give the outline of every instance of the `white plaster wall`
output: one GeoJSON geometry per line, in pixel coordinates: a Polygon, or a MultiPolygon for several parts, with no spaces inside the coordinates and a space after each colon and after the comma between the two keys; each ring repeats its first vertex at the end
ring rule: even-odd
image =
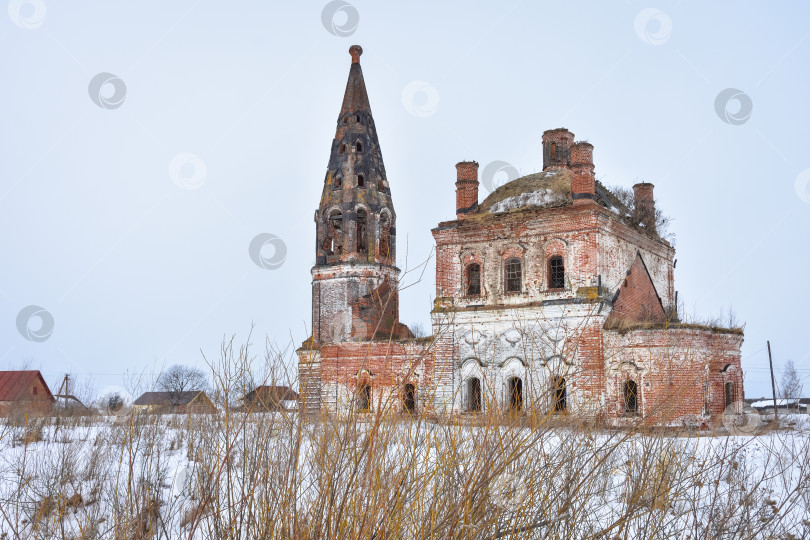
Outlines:
{"type": "Polygon", "coordinates": [[[567,398],[569,411],[576,411],[581,404],[575,384],[579,368],[578,355],[571,348],[572,340],[585,326],[599,320],[601,324],[607,314],[607,308],[600,314],[595,313],[599,306],[584,304],[564,305],[494,310],[469,311],[435,315],[438,332],[450,332],[458,353],[452,362],[453,373],[445,388],[437,388],[437,410],[447,413],[459,413],[464,411],[468,402],[466,381],[473,376],[481,378],[485,408],[494,406],[503,411],[508,408],[507,381],[513,376],[519,376],[523,381],[524,408],[528,409],[533,403],[536,410],[547,411],[552,376],[561,376],[567,379],[567,398]]]}

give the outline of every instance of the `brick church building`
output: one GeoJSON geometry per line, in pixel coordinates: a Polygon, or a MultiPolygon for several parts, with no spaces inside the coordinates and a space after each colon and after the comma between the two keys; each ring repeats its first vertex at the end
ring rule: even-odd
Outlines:
{"type": "Polygon", "coordinates": [[[309,412],[406,412],[439,415],[474,414],[482,411],[542,415],[570,413],[616,425],[641,419],[654,423],[679,424],[712,420],[730,407],[740,412],[744,396],[740,357],[742,330],[681,323],[674,286],[675,248],[659,234],[652,183],[635,184],[632,197],[612,192],[595,179],[592,144],[575,141],[574,134],[563,128],[546,131],[542,138],[543,171],[505,183],[480,202],[477,162],[457,163],[455,219],[441,222],[432,231],[436,244],[436,297],[432,313],[433,336],[418,339],[399,321],[396,255],[396,214],[360,64],[361,47],[350,47],[352,61],[319,206],[316,212],[316,263],[312,270],[312,335],[298,350],[301,408],[309,412]]]}

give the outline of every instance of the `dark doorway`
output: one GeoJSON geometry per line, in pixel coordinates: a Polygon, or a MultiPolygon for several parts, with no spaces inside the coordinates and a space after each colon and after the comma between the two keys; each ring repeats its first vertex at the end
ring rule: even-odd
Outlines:
{"type": "Polygon", "coordinates": [[[481,381],[477,378],[471,378],[468,382],[468,411],[477,412],[482,410],[482,402],[481,381]]]}
{"type": "Polygon", "coordinates": [[[366,231],[367,231],[367,215],[364,209],[357,210],[356,221],[356,232],[357,252],[361,254],[366,254],[368,250],[368,243],[366,231]]]}
{"type": "Polygon", "coordinates": [[[725,382],[725,406],[728,407],[732,405],[734,401],[734,382],[725,382]]]}
{"type": "Polygon", "coordinates": [[[509,258],[505,264],[505,293],[511,293],[516,292],[518,293],[522,291],[522,260],[515,258],[509,258]]]}
{"type": "Polygon", "coordinates": [[[628,380],[623,383],[623,392],[625,408],[625,413],[630,414],[638,414],[638,387],[636,381],[632,380],[628,380]]]}
{"type": "Polygon", "coordinates": [[[554,256],[549,259],[549,289],[560,289],[565,287],[565,275],[564,262],[562,256],[554,256]]]}
{"type": "Polygon", "coordinates": [[[479,296],[481,293],[481,276],[480,265],[477,263],[470,263],[467,268],[467,296],[479,296]]]}
{"type": "Polygon", "coordinates": [[[523,388],[522,379],[518,377],[512,377],[507,382],[509,405],[510,412],[519,412],[523,410],[523,388]]]}
{"type": "Polygon", "coordinates": [[[389,218],[385,213],[380,218],[380,227],[379,250],[380,258],[387,259],[391,258],[390,247],[391,224],[389,218]]]}
{"type": "Polygon", "coordinates": [[[552,387],[553,409],[554,412],[565,412],[567,409],[567,398],[566,379],[563,377],[556,376],[552,378],[552,387]]]}
{"type": "Polygon", "coordinates": [[[414,384],[409,383],[404,385],[403,392],[403,403],[405,411],[413,415],[416,411],[416,389],[414,384]]]}
{"type": "Polygon", "coordinates": [[[367,383],[363,383],[360,387],[358,391],[357,398],[357,408],[358,412],[369,412],[371,408],[371,386],[367,383]]]}

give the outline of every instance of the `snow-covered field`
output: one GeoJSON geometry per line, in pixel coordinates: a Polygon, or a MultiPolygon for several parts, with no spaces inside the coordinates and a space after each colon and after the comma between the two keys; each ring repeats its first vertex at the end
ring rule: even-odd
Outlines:
{"type": "Polygon", "coordinates": [[[29,421],[28,426],[4,424],[0,427],[0,538],[502,538],[804,538],[810,536],[810,417],[783,417],[780,429],[744,436],[698,433],[605,431],[550,422],[508,424],[502,419],[484,418],[478,423],[434,423],[387,416],[301,423],[296,416],[277,413],[210,416],[136,416],[113,419],[98,417],[29,421]]]}

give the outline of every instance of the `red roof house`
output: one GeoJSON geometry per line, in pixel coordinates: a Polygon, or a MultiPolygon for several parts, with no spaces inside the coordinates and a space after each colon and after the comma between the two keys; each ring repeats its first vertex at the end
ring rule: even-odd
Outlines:
{"type": "Polygon", "coordinates": [[[24,371],[0,371],[0,413],[4,416],[14,413],[36,412],[43,413],[50,411],[55,400],[53,395],[39,370],[26,370],[24,371]]]}

